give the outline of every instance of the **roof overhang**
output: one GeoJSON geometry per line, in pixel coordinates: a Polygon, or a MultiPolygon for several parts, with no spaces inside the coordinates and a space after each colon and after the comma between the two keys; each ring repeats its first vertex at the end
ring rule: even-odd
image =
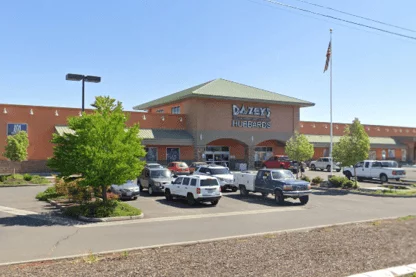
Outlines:
{"type": "MultiPolygon", "coordinates": [[[[142,145],[161,145],[184,146],[193,146],[193,137],[185,130],[156,129],[139,129],[138,137],[142,139],[142,145]]],[[[75,132],[67,126],[58,125],[55,126],[55,130],[59,135],[70,134],[75,134],[75,132]]]]}
{"type": "MultiPolygon", "coordinates": [[[[370,147],[373,148],[405,148],[406,146],[397,141],[393,138],[389,137],[369,137],[370,143],[370,147]]],[[[311,143],[316,147],[329,147],[330,145],[330,136],[328,135],[305,135],[310,143],[311,143]]],[[[340,140],[341,136],[333,136],[333,143],[337,143],[340,140]]]]}

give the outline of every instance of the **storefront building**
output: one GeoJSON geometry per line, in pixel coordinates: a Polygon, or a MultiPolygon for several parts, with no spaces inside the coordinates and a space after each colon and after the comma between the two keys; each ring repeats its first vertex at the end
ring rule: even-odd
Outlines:
{"type": "MultiPolygon", "coordinates": [[[[320,122],[300,122],[299,114],[300,108],[312,107],[314,103],[221,79],[217,79],[134,107],[135,112],[128,112],[130,117],[128,124],[140,123],[140,136],[147,151],[146,160],[166,164],[177,159],[189,163],[196,161],[212,161],[218,163],[226,163],[231,169],[239,169],[241,164],[252,168],[273,155],[284,154],[284,143],[297,131],[306,134],[315,147],[315,158],[328,155],[329,141],[329,124],[320,122]]],[[[13,163],[6,161],[4,157],[0,157],[0,173],[11,172],[15,167],[17,172],[46,172],[50,171],[46,166],[46,160],[53,155],[53,146],[50,142],[53,133],[63,134],[70,131],[66,125],[68,116],[80,116],[80,108],[42,107],[36,106],[0,104],[0,138],[0,149],[4,149],[6,137],[20,130],[27,131],[30,143],[28,161],[21,163],[13,163]]],[[[370,156],[379,159],[388,159],[413,161],[415,157],[416,128],[393,127],[365,125],[366,129],[370,136],[371,148],[370,156]]],[[[342,135],[345,124],[334,123],[334,143],[342,135]]]]}

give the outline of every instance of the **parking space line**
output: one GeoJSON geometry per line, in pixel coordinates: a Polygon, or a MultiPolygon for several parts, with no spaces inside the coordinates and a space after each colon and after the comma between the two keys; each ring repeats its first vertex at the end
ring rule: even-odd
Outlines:
{"type": "Polygon", "coordinates": [[[79,225],[75,225],[75,227],[82,228],[104,227],[113,226],[125,225],[130,224],[139,224],[155,222],[174,221],[181,220],[198,219],[205,218],[222,217],[233,216],[248,215],[269,213],[294,211],[307,210],[303,207],[286,207],[284,208],[279,208],[258,210],[246,211],[241,211],[221,213],[203,214],[193,215],[177,216],[142,219],[124,221],[106,222],[95,223],[79,225]]]}
{"type": "Polygon", "coordinates": [[[10,207],[0,206],[0,212],[2,212],[10,214],[23,216],[28,215],[37,215],[38,213],[30,211],[18,209],[12,208],[10,207]]]}

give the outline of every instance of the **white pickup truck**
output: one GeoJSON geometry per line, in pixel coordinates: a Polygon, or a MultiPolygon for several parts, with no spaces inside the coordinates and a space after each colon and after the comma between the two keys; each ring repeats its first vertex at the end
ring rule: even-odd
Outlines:
{"type": "Polygon", "coordinates": [[[358,181],[366,179],[379,179],[382,183],[386,183],[392,179],[398,181],[402,178],[406,178],[406,173],[403,169],[396,167],[391,167],[391,163],[387,161],[367,160],[362,161],[358,163],[352,167],[344,167],[343,173],[346,177],[350,179],[355,176],[354,171],[354,167],[356,172],[358,181]]]}

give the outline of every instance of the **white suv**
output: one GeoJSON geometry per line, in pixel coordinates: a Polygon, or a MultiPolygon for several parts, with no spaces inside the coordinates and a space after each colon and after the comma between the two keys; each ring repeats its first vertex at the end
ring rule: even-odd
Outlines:
{"type": "MultiPolygon", "coordinates": [[[[314,171],[318,169],[322,170],[327,170],[328,172],[330,171],[331,163],[331,158],[329,157],[322,157],[317,160],[310,163],[310,170],[314,171]]],[[[335,170],[339,173],[341,169],[338,163],[334,161],[332,167],[333,165],[333,170],[335,170]]]]}
{"type": "Polygon", "coordinates": [[[205,176],[180,176],[174,181],[166,186],[165,187],[165,196],[167,201],[171,201],[174,198],[179,198],[186,199],[189,205],[193,205],[198,202],[210,202],[213,206],[217,205],[219,201],[222,196],[219,183],[217,179],[213,177],[205,176]]]}
{"type": "Polygon", "coordinates": [[[233,174],[231,174],[228,168],[223,166],[215,165],[206,165],[198,167],[195,171],[194,174],[195,175],[210,176],[218,178],[221,188],[222,192],[228,190],[226,189],[230,189],[234,192],[238,190],[238,187],[234,185],[234,178],[233,174]]]}

